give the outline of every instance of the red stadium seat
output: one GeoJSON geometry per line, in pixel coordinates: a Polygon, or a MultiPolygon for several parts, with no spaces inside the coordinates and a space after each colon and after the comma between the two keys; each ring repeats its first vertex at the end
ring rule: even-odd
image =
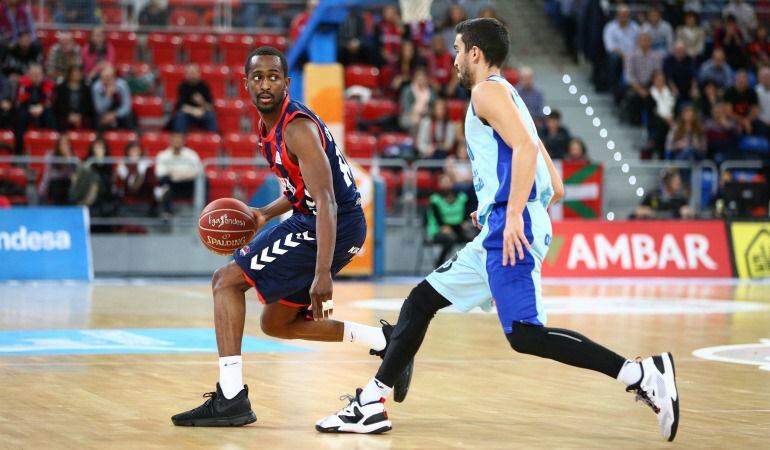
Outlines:
{"type": "Polygon", "coordinates": [[[370,121],[389,116],[397,116],[399,111],[398,105],[395,101],[387,99],[373,99],[364,104],[361,113],[361,117],[363,120],[370,121]]]}
{"type": "Polygon", "coordinates": [[[125,31],[112,31],[107,33],[107,40],[114,46],[116,55],[116,61],[118,64],[123,63],[132,63],[136,61],[136,51],[138,40],[136,33],[125,31]]]}
{"type": "Polygon", "coordinates": [[[209,85],[212,94],[215,99],[227,97],[227,88],[229,83],[231,72],[228,66],[214,65],[201,66],[201,79],[206,81],[209,85]]]}
{"type": "Polygon", "coordinates": [[[159,70],[159,78],[163,81],[164,89],[164,97],[173,102],[177,101],[178,86],[184,78],[185,67],[183,66],[172,64],[168,64],[160,67],[159,70]]]}
{"type": "Polygon", "coordinates": [[[121,7],[116,5],[117,6],[104,6],[100,8],[102,17],[102,22],[106,25],[121,25],[123,22],[123,12],[121,7]]]}
{"type": "Polygon", "coordinates": [[[137,133],[130,131],[119,131],[107,131],[102,135],[109,145],[111,156],[120,157],[125,156],[125,148],[128,143],[138,141],[138,137],[137,133]]]}
{"type": "Polygon", "coordinates": [[[363,86],[374,90],[379,88],[379,69],[373,66],[356,64],[345,67],[345,86],[348,87],[356,85],[363,86]]]}
{"type": "Polygon", "coordinates": [[[26,132],[24,139],[24,144],[27,154],[34,156],[42,156],[54,149],[58,136],[58,132],[47,130],[31,130],[26,132]]]}
{"type": "Polygon", "coordinates": [[[85,46],[88,43],[90,35],[90,30],[78,29],[70,30],[75,41],[81,48],[85,46]]]}
{"type": "Polygon", "coordinates": [[[87,156],[88,150],[91,144],[96,138],[96,133],[92,131],[69,131],[67,134],[72,148],[74,152],[81,160],[85,160],[87,156]]]}
{"type": "Polygon", "coordinates": [[[344,114],[345,132],[351,132],[357,130],[357,124],[362,109],[360,101],[349,99],[344,100],[344,114]]]}
{"type": "Polygon", "coordinates": [[[253,158],[259,154],[259,138],[256,134],[244,133],[228,133],[224,135],[223,143],[224,155],[236,158],[253,158]]]}
{"type": "Polygon", "coordinates": [[[403,187],[403,172],[395,171],[391,169],[384,168],[380,170],[380,175],[386,187],[386,208],[392,208],[394,200],[398,191],[403,187]]]}
{"type": "MultiPolygon", "coordinates": [[[[11,157],[15,156],[14,151],[14,142],[12,132],[7,132],[11,134],[11,141],[6,141],[5,133],[6,132],[0,132],[0,142],[6,145],[0,148],[0,158],[7,157],[11,157]]],[[[9,161],[4,161],[0,160],[0,168],[11,167],[12,163],[9,161]]]]}
{"type": "Polygon", "coordinates": [[[202,64],[210,64],[214,62],[214,54],[217,43],[217,36],[209,34],[208,35],[193,33],[184,35],[183,40],[183,44],[187,54],[187,61],[202,64]]]}
{"type": "Polygon", "coordinates": [[[53,30],[43,29],[38,28],[36,31],[37,39],[44,49],[47,49],[52,47],[56,41],[56,35],[53,30]]]}
{"type": "Polygon", "coordinates": [[[147,46],[150,50],[152,55],[152,59],[155,65],[171,64],[177,62],[178,51],[181,47],[182,40],[179,36],[166,33],[159,33],[155,32],[149,34],[147,38],[147,46]]]}
{"type": "Polygon", "coordinates": [[[199,13],[194,10],[190,9],[175,9],[172,13],[170,17],[170,25],[178,27],[196,27],[200,25],[201,21],[201,17],[199,13]]]}
{"type": "Polygon", "coordinates": [[[345,154],[350,158],[371,158],[375,154],[377,147],[377,138],[372,134],[356,132],[349,132],[345,134],[345,154]]]}
{"type": "Polygon", "coordinates": [[[125,77],[130,74],[141,76],[146,75],[152,72],[152,67],[148,64],[144,63],[124,62],[116,64],[116,69],[121,77],[125,77]]]}
{"type": "MultiPolygon", "coordinates": [[[[0,181],[8,182],[16,186],[20,192],[26,192],[28,181],[28,176],[26,171],[22,168],[8,167],[0,167],[0,181]]],[[[12,195],[7,197],[11,204],[20,205],[27,203],[27,198],[25,193],[20,195],[12,195]]]]}
{"type": "Polygon", "coordinates": [[[241,100],[235,100],[217,99],[215,102],[215,110],[217,121],[219,128],[222,133],[237,133],[241,131],[240,121],[243,115],[248,112],[246,103],[241,100]]]}
{"type": "Polygon", "coordinates": [[[201,160],[217,157],[222,143],[222,139],[220,135],[216,133],[202,132],[192,132],[187,134],[186,141],[186,146],[196,151],[198,154],[201,160]]]}
{"type": "Polygon", "coordinates": [[[12,148],[15,144],[15,134],[13,131],[7,130],[0,130],[0,143],[6,144],[12,146],[12,148]]]}
{"type": "Polygon", "coordinates": [[[219,198],[232,197],[237,180],[237,175],[235,171],[228,169],[208,169],[206,172],[206,176],[208,183],[208,203],[219,198]]]}
{"type": "Polygon", "coordinates": [[[403,133],[384,133],[379,136],[377,146],[378,151],[382,154],[385,149],[391,146],[399,146],[411,140],[410,135],[403,133]]]}
{"type": "Polygon", "coordinates": [[[132,99],[132,109],[138,120],[141,128],[154,128],[162,127],[165,117],[163,98],[152,96],[134,96],[132,99]]]}
{"type": "Polygon", "coordinates": [[[287,45],[287,41],[286,37],[282,35],[272,34],[264,34],[256,36],[255,41],[255,47],[268,46],[273,47],[281,51],[281,52],[285,52],[287,45]]]}
{"type": "Polygon", "coordinates": [[[245,198],[248,199],[252,197],[257,189],[258,189],[264,184],[265,178],[270,176],[271,174],[267,169],[259,170],[247,169],[249,170],[239,171],[238,185],[243,191],[245,198]]]}
{"type": "Polygon", "coordinates": [[[449,119],[453,121],[458,121],[463,120],[466,110],[467,106],[467,102],[463,100],[454,99],[450,99],[447,104],[448,106],[448,111],[449,119]]]}
{"type": "Polygon", "coordinates": [[[40,23],[50,23],[50,12],[46,6],[40,6],[33,4],[30,9],[31,9],[32,16],[35,22],[40,23]]]}
{"type": "Polygon", "coordinates": [[[159,152],[169,147],[169,134],[165,132],[145,132],[141,138],[141,145],[148,157],[155,157],[159,152]]]}
{"type": "Polygon", "coordinates": [[[229,66],[243,67],[246,58],[252,49],[256,48],[253,37],[249,35],[239,34],[225,34],[220,37],[220,48],[224,51],[223,56],[223,64],[229,66]]]}
{"type": "Polygon", "coordinates": [[[510,82],[511,84],[515,86],[518,84],[519,80],[519,73],[516,69],[508,67],[502,69],[502,74],[506,80],[510,82]]]}

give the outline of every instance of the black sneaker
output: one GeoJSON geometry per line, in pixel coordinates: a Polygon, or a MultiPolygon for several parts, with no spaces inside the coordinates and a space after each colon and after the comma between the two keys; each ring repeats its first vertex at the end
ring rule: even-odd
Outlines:
{"type": "MultiPolygon", "coordinates": [[[[393,398],[395,402],[403,402],[408,392],[412,377],[414,362],[414,358],[412,358],[407,365],[399,378],[395,382],[393,388],[393,398]]],[[[379,351],[370,349],[370,355],[378,356],[383,360],[390,343],[390,338],[393,331],[394,327],[385,320],[381,319],[382,328],[383,334],[386,340],[386,347],[379,351]]]]}
{"type": "Polygon", "coordinates": [[[171,419],[175,426],[200,426],[209,427],[242,426],[255,422],[257,418],[251,407],[248,397],[248,387],[244,384],[244,389],[231,399],[226,399],[221,390],[219,383],[217,383],[215,392],[210,392],[203,395],[207,400],[200,406],[191,410],[174,415],[171,419]]]}

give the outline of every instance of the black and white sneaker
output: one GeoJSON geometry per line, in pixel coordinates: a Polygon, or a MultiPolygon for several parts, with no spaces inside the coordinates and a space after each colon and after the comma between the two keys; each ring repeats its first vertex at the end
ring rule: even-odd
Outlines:
{"type": "Polygon", "coordinates": [[[640,361],[642,372],[642,377],[638,383],[627,387],[627,392],[635,391],[637,401],[644,401],[656,414],[658,419],[660,431],[663,437],[669,441],[673,441],[676,435],[679,421],[679,400],[675,377],[676,377],[673,358],[670,353],[663,353],[658,356],[651,356],[640,361]]]}
{"type": "Polygon", "coordinates": [[[357,388],[355,396],[347,395],[340,397],[340,399],[349,401],[347,406],[335,414],[326,417],[318,421],[315,427],[317,431],[324,433],[347,433],[370,434],[378,434],[386,432],[392,429],[392,424],[384,407],[384,399],[377,401],[361,405],[360,400],[360,395],[363,389],[357,388]]]}
{"type": "MultiPolygon", "coordinates": [[[[395,382],[393,388],[393,398],[395,402],[403,402],[408,392],[412,376],[414,364],[414,358],[412,358],[407,365],[399,378],[395,382]]],[[[383,360],[390,344],[391,336],[394,326],[382,319],[380,321],[382,328],[383,334],[386,340],[386,347],[378,351],[370,349],[370,355],[378,356],[383,360]]]]}
{"type": "Polygon", "coordinates": [[[244,385],[244,389],[231,399],[226,399],[221,390],[219,383],[217,383],[215,392],[210,392],[203,395],[207,400],[200,406],[191,410],[174,415],[171,419],[175,426],[191,426],[214,427],[242,426],[255,422],[257,418],[251,407],[248,397],[248,386],[244,385]]]}

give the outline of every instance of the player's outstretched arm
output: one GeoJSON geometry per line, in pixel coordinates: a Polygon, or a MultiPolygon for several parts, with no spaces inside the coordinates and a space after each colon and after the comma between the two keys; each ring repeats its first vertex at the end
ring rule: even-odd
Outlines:
{"type": "Polygon", "coordinates": [[[473,89],[471,100],[476,114],[488,123],[513,150],[512,161],[512,170],[505,229],[503,235],[503,265],[515,265],[516,257],[524,259],[524,248],[531,249],[524,232],[523,214],[535,177],[537,157],[539,150],[537,138],[533,138],[521,117],[508,89],[500,83],[490,81],[480,83],[473,89]]]}
{"type": "Polygon", "coordinates": [[[316,223],[317,256],[315,278],[310,290],[314,320],[320,320],[328,317],[328,312],[322,307],[323,302],[332,299],[332,288],[331,269],[333,254],[336,242],[337,206],[333,188],[331,169],[328,159],[324,151],[318,127],[313,121],[303,118],[299,118],[292,121],[285,127],[284,136],[290,155],[296,156],[306,187],[306,191],[315,201],[317,214],[316,223]]]}
{"type": "Polygon", "coordinates": [[[564,197],[564,187],[563,182],[552,161],[549,154],[542,141],[543,140],[539,140],[539,145],[540,151],[545,159],[554,192],[554,194],[548,206],[549,207],[556,203],[564,197]]]}

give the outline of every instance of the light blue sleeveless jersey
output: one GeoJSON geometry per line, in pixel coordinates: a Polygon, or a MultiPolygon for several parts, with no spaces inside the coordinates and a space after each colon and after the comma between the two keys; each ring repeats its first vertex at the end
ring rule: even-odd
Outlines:
{"type": "MultiPolygon", "coordinates": [[[[486,125],[477,117],[472,104],[467,111],[465,121],[465,133],[467,148],[473,171],[473,180],[478,202],[478,219],[481,224],[485,225],[493,206],[507,203],[510,194],[512,150],[492,127],[486,125]]],[[[546,208],[553,196],[553,189],[546,162],[542,155],[538,150],[535,178],[528,200],[529,202],[538,201],[546,208]]],[[[527,108],[514,87],[503,76],[493,75],[486,79],[503,84],[508,90],[533,140],[539,142],[537,129],[527,108]]]]}

